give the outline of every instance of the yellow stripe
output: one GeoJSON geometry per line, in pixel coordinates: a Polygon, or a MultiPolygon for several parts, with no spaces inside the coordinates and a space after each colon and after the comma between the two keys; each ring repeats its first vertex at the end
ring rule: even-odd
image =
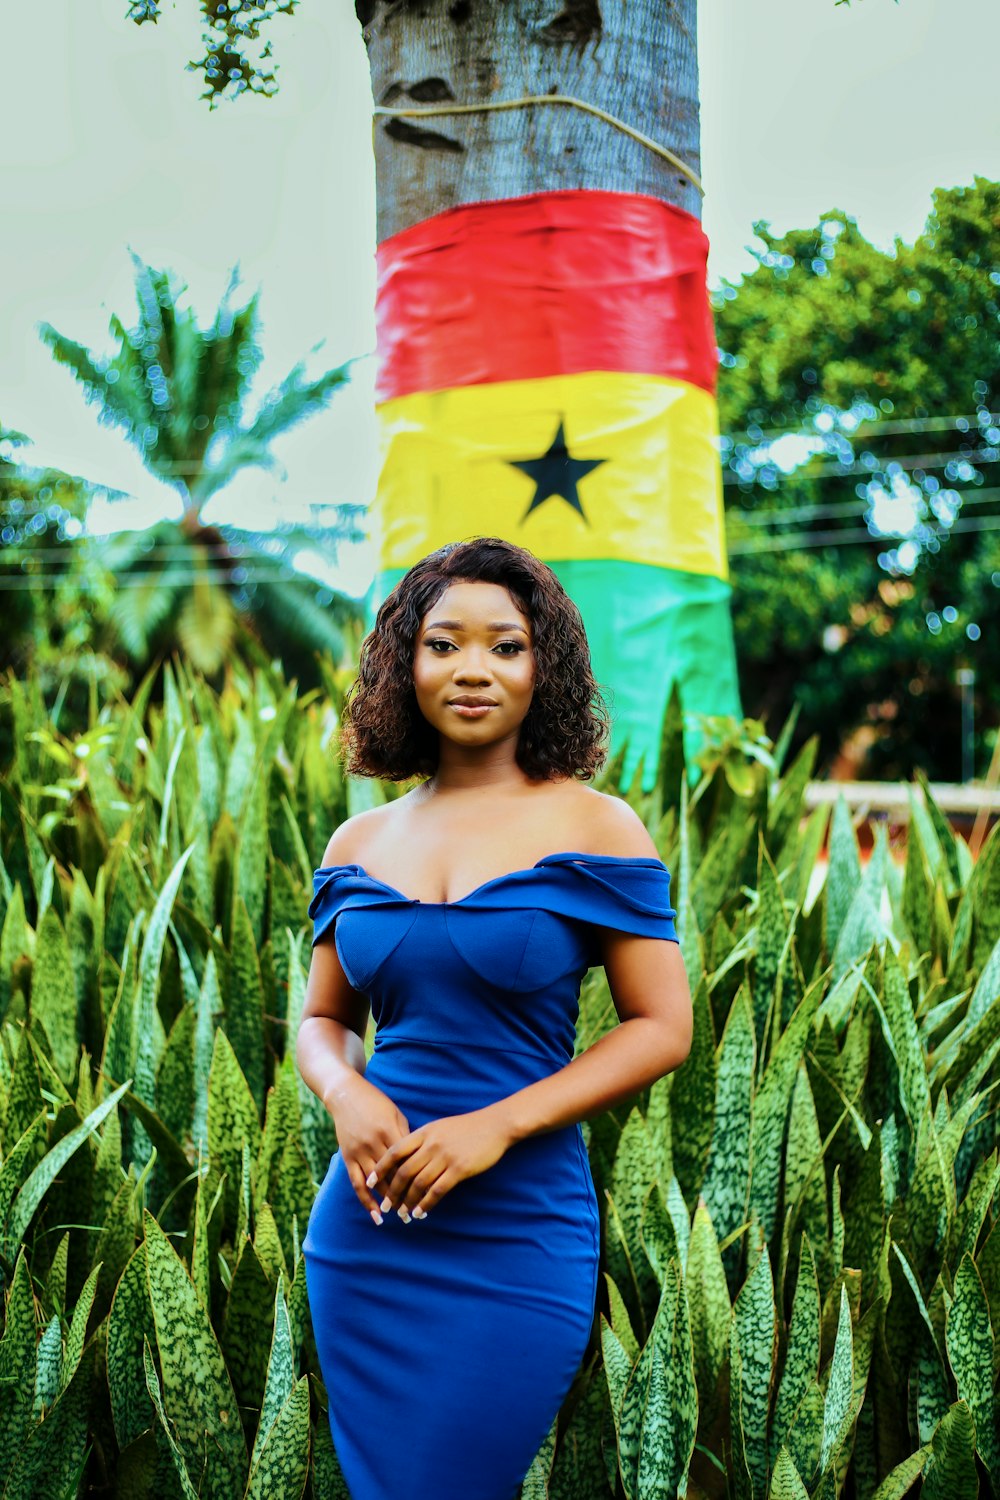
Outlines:
{"type": "Polygon", "coordinates": [[[383,466],[371,522],[380,569],[407,568],[436,547],[473,535],[499,535],[527,547],[545,560],[581,559],[634,561],[727,578],[720,465],[713,440],[718,430],[716,402],[708,393],[687,383],[655,376],[599,372],[457,388],[390,399],[379,407],[383,466]],[[539,458],[550,448],[561,421],[573,460],[606,460],[578,480],[583,517],[564,499],[554,495],[528,514],[536,489],[533,478],[510,464],[539,458]]]}

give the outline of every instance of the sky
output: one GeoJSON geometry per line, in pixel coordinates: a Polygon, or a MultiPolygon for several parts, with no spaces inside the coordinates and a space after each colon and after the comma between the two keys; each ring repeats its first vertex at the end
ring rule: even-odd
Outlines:
{"type": "MultiPolygon", "coordinates": [[[[350,0],[302,0],[293,16],[271,24],[281,91],[269,101],[247,97],[208,111],[198,75],[184,70],[199,38],[195,0],[166,0],[157,26],[128,23],[123,0],[17,0],[0,5],[0,45],[5,61],[0,121],[5,163],[0,184],[0,423],[33,439],[24,461],[52,465],[129,493],[135,500],[94,507],[90,530],[105,531],[179,513],[177,497],[146,472],[120,432],[100,425],[73,376],[56,364],[36,333],[41,320],[97,352],[110,352],[109,317],[136,318],[131,248],[149,264],[177,272],[203,325],[208,323],[237,262],[246,298],[259,287],[263,362],[253,392],[260,397],[304,357],[310,374],[351,360],[352,381],[323,412],[274,445],[286,476],[247,472],[211,501],[208,518],[261,527],[322,514],[311,507],[370,499],[378,476],[373,401],[374,180],[367,62],[350,0]]],[[[855,215],[864,234],[884,248],[920,234],[933,189],[1000,175],[1000,107],[992,58],[996,0],[853,0],[698,0],[705,225],[712,245],[708,280],[737,279],[751,268],[752,223],[763,219],[776,231],[812,224],[834,207],[855,215]]],[[[370,579],[372,560],[364,544],[343,549],[332,581],[360,594],[370,579]]]]}

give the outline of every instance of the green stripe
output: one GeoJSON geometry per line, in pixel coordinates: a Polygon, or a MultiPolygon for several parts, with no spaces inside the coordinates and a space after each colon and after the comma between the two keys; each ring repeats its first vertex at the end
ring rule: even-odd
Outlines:
{"type": "MultiPolygon", "coordinates": [[[[729,603],[731,587],[719,578],[625,561],[574,560],[548,563],[584,615],[594,671],[612,714],[612,752],[628,742],[624,773],[628,780],[642,756],[646,786],[652,783],[658,762],[661,725],[672,685],[678,681],[683,708],[688,712],[742,717],[729,603]]],[[[406,570],[388,570],[378,576],[369,606],[373,611],[406,570]]],[[[696,730],[685,730],[685,751],[690,765],[702,739],[696,730]]]]}

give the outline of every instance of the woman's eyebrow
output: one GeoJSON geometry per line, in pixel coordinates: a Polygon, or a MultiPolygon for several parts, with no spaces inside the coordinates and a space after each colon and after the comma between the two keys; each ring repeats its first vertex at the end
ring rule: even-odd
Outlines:
{"type": "MultiPolygon", "coordinates": [[[[528,634],[517,622],[501,622],[490,622],[486,628],[491,631],[499,632],[504,631],[518,631],[523,634],[528,634]]],[[[457,630],[465,630],[463,622],[455,620],[438,620],[429,623],[425,628],[430,629],[439,628],[457,630]]]]}

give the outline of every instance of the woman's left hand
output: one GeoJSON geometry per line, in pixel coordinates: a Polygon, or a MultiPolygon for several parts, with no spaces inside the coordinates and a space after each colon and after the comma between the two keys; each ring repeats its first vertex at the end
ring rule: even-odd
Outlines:
{"type": "Polygon", "coordinates": [[[380,1207],[383,1213],[396,1209],[405,1223],[412,1217],[423,1218],[459,1182],[485,1172],[501,1158],[511,1142],[496,1115],[485,1108],[464,1114],[431,1121],[403,1137],[381,1156],[367,1180],[369,1188],[377,1186],[385,1195],[380,1207]]]}

